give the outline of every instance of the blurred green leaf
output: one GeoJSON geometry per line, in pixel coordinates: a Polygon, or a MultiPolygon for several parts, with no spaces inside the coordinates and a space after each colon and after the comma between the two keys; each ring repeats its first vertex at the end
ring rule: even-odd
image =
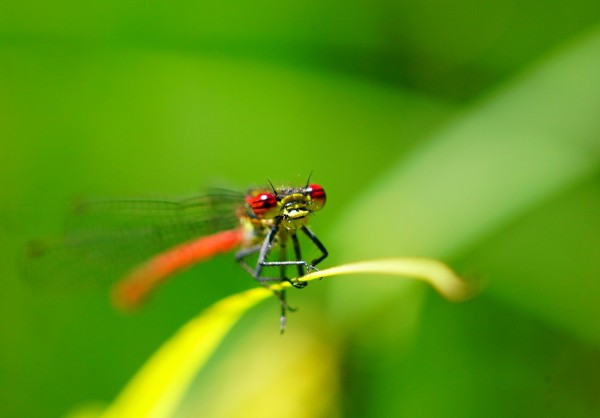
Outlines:
{"type": "MultiPolygon", "coordinates": [[[[596,31],[541,63],[521,77],[474,106],[471,111],[404,159],[345,214],[338,225],[336,246],[345,259],[403,254],[410,256],[456,257],[473,249],[481,242],[550,198],[593,174],[599,165],[600,153],[600,125],[597,112],[600,107],[600,32],[596,31]]],[[[576,294],[569,296],[569,286],[560,279],[555,281],[535,280],[541,291],[546,287],[563,289],[565,298],[572,298],[571,309],[581,311],[576,315],[569,315],[571,327],[598,341],[597,327],[581,328],[587,317],[598,317],[600,305],[578,304],[576,294]]],[[[334,297],[340,310],[351,305],[349,301],[358,290],[353,286],[336,284],[334,297]]],[[[594,294],[598,287],[591,281],[578,281],[575,277],[569,285],[579,293],[594,294]]],[[[374,283],[372,288],[374,293],[372,307],[381,304],[382,300],[398,294],[381,289],[374,283]]],[[[531,288],[514,283],[511,295],[522,293],[521,299],[531,295],[531,288]]],[[[364,315],[353,307],[351,315],[364,315]]],[[[550,319],[553,315],[551,306],[546,306],[550,319]]]]}
{"type": "Polygon", "coordinates": [[[517,71],[534,57],[541,55],[565,39],[597,24],[600,8],[596,0],[583,0],[567,3],[556,1],[518,3],[510,2],[489,3],[476,0],[458,0],[451,3],[439,0],[425,3],[414,0],[400,2],[378,1],[282,2],[274,1],[200,2],[186,1],[174,2],[107,1],[82,4],[68,0],[53,2],[4,2],[0,8],[0,42],[30,46],[48,42],[89,51],[117,48],[152,49],[231,57],[246,57],[279,63],[290,63],[297,67],[327,69],[403,86],[441,97],[460,99],[477,97],[481,91],[517,71]]]}

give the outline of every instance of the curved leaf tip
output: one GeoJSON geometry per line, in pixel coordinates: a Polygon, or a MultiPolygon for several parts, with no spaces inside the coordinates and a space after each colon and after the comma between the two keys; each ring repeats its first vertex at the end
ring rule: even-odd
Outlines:
{"type": "Polygon", "coordinates": [[[388,258],[390,259],[371,260],[343,265],[312,273],[302,277],[299,281],[307,281],[330,276],[350,274],[379,274],[399,276],[423,281],[429,284],[443,296],[452,301],[464,301],[476,295],[481,288],[481,283],[477,281],[468,281],[462,278],[446,265],[436,260],[424,258],[388,258]]]}

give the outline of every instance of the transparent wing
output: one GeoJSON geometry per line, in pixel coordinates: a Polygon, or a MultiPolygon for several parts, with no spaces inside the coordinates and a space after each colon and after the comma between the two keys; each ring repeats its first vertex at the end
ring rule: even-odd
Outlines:
{"type": "Polygon", "coordinates": [[[198,237],[237,227],[238,223],[236,211],[243,201],[243,195],[231,192],[219,192],[178,200],[167,200],[153,199],[137,200],[89,201],[78,204],[68,221],[63,236],[52,240],[30,242],[24,251],[21,270],[26,280],[36,283],[69,284],[73,282],[92,284],[111,283],[128,273],[132,268],[153,256],[178,244],[198,237]]]}

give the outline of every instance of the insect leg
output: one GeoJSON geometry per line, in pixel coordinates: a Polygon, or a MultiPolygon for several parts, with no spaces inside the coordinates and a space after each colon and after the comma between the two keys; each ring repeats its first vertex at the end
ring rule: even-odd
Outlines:
{"type": "Polygon", "coordinates": [[[311,230],[303,225],[302,230],[317,247],[321,252],[321,256],[313,260],[308,267],[309,270],[314,270],[314,267],[328,256],[328,252],[326,248],[311,230]]]}
{"type": "Polygon", "coordinates": [[[255,269],[248,264],[245,259],[250,256],[259,252],[263,245],[262,243],[250,247],[239,250],[235,255],[235,260],[251,275],[255,278],[255,269]]]}
{"type": "MultiPolygon", "coordinates": [[[[267,281],[275,281],[289,280],[286,276],[286,269],[289,264],[284,261],[276,263],[280,268],[281,277],[277,278],[265,278],[261,277],[262,270],[265,265],[267,266],[271,265],[265,261],[269,254],[279,228],[275,225],[269,232],[262,244],[256,245],[239,251],[236,255],[236,260],[263,286],[269,288],[267,281]],[[246,257],[258,253],[259,253],[256,269],[252,269],[245,260],[246,257]]],[[[280,302],[281,309],[280,322],[280,332],[283,333],[286,327],[288,309],[294,311],[287,306],[285,288],[278,291],[273,290],[273,292],[280,302]]],[[[285,261],[286,253],[286,242],[280,243],[280,258],[285,261]]]]}
{"type": "MultiPolygon", "coordinates": [[[[298,277],[303,277],[306,273],[306,269],[310,267],[302,260],[301,249],[297,235],[295,233],[291,235],[294,247],[295,256],[297,261],[303,261],[303,264],[297,264],[298,273],[298,277]]],[[[297,288],[302,288],[304,287],[309,283],[305,282],[301,282],[297,281],[295,282],[291,282],[292,285],[297,288]]]]}
{"type": "MultiPolygon", "coordinates": [[[[291,236],[293,243],[296,260],[302,260],[301,250],[298,238],[295,232],[291,236]]],[[[306,274],[305,271],[304,265],[300,264],[297,265],[298,271],[298,276],[300,277],[306,274]]]]}
{"type": "Polygon", "coordinates": [[[262,277],[261,274],[264,267],[287,266],[294,265],[301,266],[308,269],[310,267],[306,261],[302,260],[269,261],[266,260],[269,254],[279,228],[279,226],[273,226],[271,230],[265,239],[260,250],[257,264],[253,276],[256,279],[263,282],[274,281],[288,281],[295,287],[301,288],[305,286],[305,284],[300,284],[290,280],[285,277],[279,277],[275,278],[271,277],[262,277]]]}
{"type": "MultiPolygon", "coordinates": [[[[280,240],[279,245],[280,248],[279,261],[288,261],[286,260],[287,252],[287,244],[286,240],[280,240]]],[[[287,277],[286,272],[288,264],[281,264],[280,267],[280,276],[282,280],[287,280],[287,277]]]]}

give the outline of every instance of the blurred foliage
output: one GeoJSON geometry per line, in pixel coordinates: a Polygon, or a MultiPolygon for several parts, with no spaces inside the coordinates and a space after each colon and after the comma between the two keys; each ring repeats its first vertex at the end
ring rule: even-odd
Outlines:
{"type": "Polygon", "coordinates": [[[182,324],[217,299],[254,285],[227,256],[189,271],[167,285],[141,313],[125,317],[111,308],[106,293],[28,287],[14,272],[21,244],[32,237],[57,234],[74,196],[183,195],[213,184],[239,188],[266,181],[302,183],[313,169],[313,179],[326,187],[330,201],[312,223],[332,254],[330,263],[382,255],[439,256],[462,272],[489,280],[489,289],[475,301],[455,306],[431,296],[423,287],[386,285],[374,278],[317,283],[290,296],[302,309],[290,318],[288,335],[279,339],[275,300],[243,318],[197,381],[179,415],[243,416],[244,411],[260,410],[264,416],[278,416],[278,405],[294,405],[284,416],[388,417],[549,416],[591,417],[600,415],[600,331],[598,321],[600,267],[598,162],[600,139],[600,3],[592,0],[496,3],[462,0],[455,2],[160,2],[5,2],[0,5],[0,394],[0,415],[10,417],[54,417],[88,401],[110,402],[148,356],[182,324]]]}

